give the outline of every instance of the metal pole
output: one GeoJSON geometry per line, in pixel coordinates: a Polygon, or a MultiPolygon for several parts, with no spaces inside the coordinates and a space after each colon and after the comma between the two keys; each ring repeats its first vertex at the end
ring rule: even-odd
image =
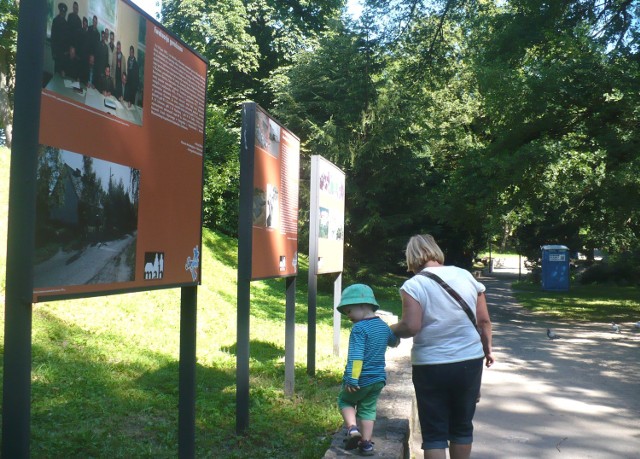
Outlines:
{"type": "Polygon", "coordinates": [[[238,229],[238,262],[237,285],[237,307],[236,388],[236,433],[243,434],[249,427],[249,390],[250,324],[250,287],[252,272],[252,229],[253,183],[255,143],[255,115],[256,107],[254,103],[244,103],[243,108],[243,119],[241,137],[239,222],[238,229]]]}
{"type": "Polygon", "coordinates": [[[181,307],[180,340],[179,385],[179,420],[178,433],[179,459],[195,458],[195,411],[196,389],[196,344],[197,300],[197,286],[181,287],[181,307]]]}
{"type": "Polygon", "coordinates": [[[236,361],[237,359],[236,378],[236,434],[242,434],[248,430],[249,426],[249,379],[250,373],[249,368],[250,346],[250,281],[238,279],[238,291],[237,332],[236,361]]]}
{"type": "Polygon", "coordinates": [[[10,180],[5,300],[5,317],[2,428],[2,457],[15,459],[28,458],[30,454],[31,342],[32,322],[33,266],[35,245],[37,156],[39,141],[40,111],[46,25],[46,2],[23,0],[20,4],[18,23],[18,37],[16,63],[16,83],[14,103],[14,117],[10,180]]]}
{"type": "Polygon", "coordinates": [[[315,375],[315,366],[316,361],[315,357],[316,351],[316,333],[317,311],[317,276],[312,270],[310,261],[308,277],[308,328],[307,351],[307,373],[310,377],[315,375]]]}
{"type": "Polygon", "coordinates": [[[492,273],[493,273],[493,268],[494,268],[492,256],[492,242],[490,239],[489,244],[489,272],[492,273]]]}
{"type": "Polygon", "coordinates": [[[342,273],[339,273],[334,283],[334,297],[333,320],[333,353],[336,357],[340,355],[340,335],[341,315],[336,309],[336,307],[339,303],[341,298],[342,288],[342,273]]]}
{"type": "Polygon", "coordinates": [[[519,255],[519,266],[518,279],[520,282],[521,278],[521,275],[522,261],[520,253],[519,255]]]}
{"type": "Polygon", "coordinates": [[[318,262],[318,249],[319,189],[318,171],[319,157],[314,155],[311,159],[310,198],[309,231],[309,259],[308,282],[308,315],[307,326],[308,330],[307,347],[307,374],[311,376],[315,376],[316,357],[317,305],[317,284],[318,262]]]}
{"type": "Polygon", "coordinates": [[[296,283],[296,276],[286,277],[286,301],[285,324],[285,379],[284,394],[288,397],[292,397],[294,393],[295,383],[295,305],[296,283]]]}

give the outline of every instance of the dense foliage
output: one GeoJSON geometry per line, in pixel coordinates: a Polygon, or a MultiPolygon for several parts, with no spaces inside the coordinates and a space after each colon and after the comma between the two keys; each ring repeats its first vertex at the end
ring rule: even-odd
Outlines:
{"type": "MultiPolygon", "coordinates": [[[[320,154],[347,172],[346,263],[349,269],[401,268],[404,241],[415,232],[432,232],[443,245],[449,262],[468,264],[476,252],[491,242],[516,247],[520,253],[537,259],[541,244],[558,243],[588,254],[597,247],[613,254],[638,253],[640,225],[639,87],[640,63],[638,0],[365,0],[359,18],[351,18],[341,0],[225,0],[208,3],[200,0],[163,0],[162,22],[209,60],[204,225],[233,236],[237,233],[240,103],[255,100],[302,138],[300,223],[302,252],[305,248],[307,226],[309,157],[320,154]]],[[[2,2],[0,48],[11,61],[15,2],[2,2]]]]}
{"type": "Polygon", "coordinates": [[[400,259],[401,244],[413,232],[430,231],[442,241],[450,261],[467,265],[476,251],[491,241],[514,245],[524,254],[537,259],[541,244],[560,243],[583,253],[599,247],[613,253],[628,252],[638,247],[639,160],[638,155],[638,55],[637,2],[594,1],[449,1],[437,2],[367,2],[368,8],[358,24],[349,24],[304,54],[286,72],[275,110],[303,135],[310,153],[324,155],[348,171],[348,243],[354,250],[346,259],[357,263],[400,259]],[[368,89],[363,93],[338,89],[339,83],[368,89]],[[354,55],[361,57],[360,78],[349,74],[359,61],[354,55]],[[373,20],[382,11],[387,12],[385,22],[373,20]],[[340,47],[350,36],[354,44],[351,48],[340,47]]]}

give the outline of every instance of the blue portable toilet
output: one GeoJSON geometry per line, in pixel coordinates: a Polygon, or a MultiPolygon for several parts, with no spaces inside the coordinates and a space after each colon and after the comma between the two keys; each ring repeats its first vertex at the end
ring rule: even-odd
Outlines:
{"type": "Polygon", "coordinates": [[[541,247],[542,251],[542,289],[550,291],[569,291],[570,265],[569,248],[563,245],[545,245],[541,247]]]}

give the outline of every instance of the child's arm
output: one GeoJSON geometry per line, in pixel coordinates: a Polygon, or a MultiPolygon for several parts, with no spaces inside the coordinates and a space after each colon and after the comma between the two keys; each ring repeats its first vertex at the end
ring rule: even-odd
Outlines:
{"type": "Polygon", "coordinates": [[[356,360],[352,361],[352,378],[355,382],[354,386],[358,387],[358,381],[362,371],[363,364],[363,360],[356,360]]]}
{"type": "Polygon", "coordinates": [[[390,347],[396,347],[400,344],[401,338],[397,336],[391,331],[391,332],[389,335],[388,341],[387,344],[390,347]]]}
{"type": "Polygon", "coordinates": [[[353,329],[349,339],[349,348],[348,352],[347,363],[343,380],[346,385],[346,391],[353,392],[359,389],[359,378],[361,374],[363,365],[365,335],[359,330],[353,329]]]}
{"type": "Polygon", "coordinates": [[[488,310],[486,299],[484,292],[478,293],[478,299],[476,309],[476,314],[479,331],[480,329],[481,340],[486,360],[486,367],[492,366],[495,360],[492,353],[492,326],[488,310]]]}

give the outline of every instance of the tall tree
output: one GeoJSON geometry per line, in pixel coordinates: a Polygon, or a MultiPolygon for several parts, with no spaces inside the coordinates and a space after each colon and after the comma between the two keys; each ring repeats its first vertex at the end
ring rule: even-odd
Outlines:
{"type": "Polygon", "coordinates": [[[78,206],[78,225],[81,230],[86,233],[82,235],[86,237],[90,227],[96,227],[99,222],[103,220],[103,216],[106,210],[102,203],[105,192],[99,179],[93,167],[93,158],[87,156],[83,156],[82,161],[83,166],[81,178],[81,187],[78,206]]]}
{"type": "Polygon", "coordinates": [[[38,153],[36,185],[36,216],[37,220],[36,231],[36,245],[40,246],[47,242],[50,214],[52,209],[58,207],[63,203],[64,195],[63,186],[56,186],[63,172],[64,164],[61,158],[59,148],[40,146],[38,153]]]}
{"type": "Polygon", "coordinates": [[[292,61],[297,54],[311,48],[322,31],[337,18],[342,4],[342,0],[322,0],[313,2],[294,0],[225,0],[214,2],[198,0],[171,0],[163,2],[162,16],[165,23],[170,29],[201,53],[209,62],[208,114],[205,158],[204,223],[233,236],[237,230],[239,163],[237,156],[239,142],[240,102],[253,99],[267,109],[272,109],[273,92],[267,78],[292,61]]]}
{"type": "Polygon", "coordinates": [[[399,264],[388,260],[400,260],[400,248],[417,222],[426,219],[423,215],[417,216],[417,203],[425,199],[420,193],[419,183],[424,180],[422,163],[415,160],[413,149],[415,140],[413,104],[411,99],[394,80],[394,72],[386,68],[387,59],[377,37],[377,29],[367,26],[371,21],[365,21],[362,27],[351,31],[339,28],[322,38],[318,48],[301,55],[294,65],[273,82],[278,83],[276,105],[276,113],[304,139],[304,155],[319,154],[336,164],[347,173],[346,205],[345,262],[349,269],[357,270],[364,265],[383,264],[385,269],[397,269],[399,264]]]}
{"type": "Polygon", "coordinates": [[[205,180],[203,192],[203,223],[206,227],[215,229],[229,235],[237,235],[239,184],[239,155],[240,129],[232,124],[220,107],[209,106],[207,113],[207,132],[205,149],[204,166],[205,180]]]}
{"type": "Polygon", "coordinates": [[[638,180],[624,172],[637,169],[637,160],[631,152],[638,144],[637,134],[630,127],[638,122],[638,113],[630,108],[637,104],[637,93],[630,82],[638,77],[636,33],[626,17],[632,14],[633,2],[608,2],[568,1],[555,3],[512,1],[497,14],[484,17],[474,37],[478,81],[487,112],[486,122],[493,138],[483,153],[484,160],[495,169],[494,193],[502,197],[502,215],[511,215],[513,224],[522,225],[522,231],[516,231],[529,252],[536,252],[540,244],[553,241],[571,244],[574,249],[596,246],[623,249],[637,233],[637,208],[615,198],[615,190],[627,190],[637,197],[638,180]]]}
{"type": "Polygon", "coordinates": [[[162,14],[165,25],[207,58],[210,64],[209,101],[237,111],[239,101],[252,99],[266,107],[271,106],[272,96],[265,81],[273,71],[291,62],[296,54],[312,45],[317,37],[330,22],[338,18],[342,5],[342,0],[319,0],[312,2],[296,0],[225,0],[213,2],[198,0],[168,0],[163,3],[162,14]]]}
{"type": "Polygon", "coordinates": [[[200,0],[171,0],[163,2],[162,9],[163,24],[205,57],[209,63],[209,77],[208,100],[215,104],[236,108],[239,101],[252,97],[253,89],[247,83],[248,76],[258,70],[259,50],[255,37],[250,34],[250,23],[245,4],[240,0],[226,0],[211,2],[200,0]]]}

